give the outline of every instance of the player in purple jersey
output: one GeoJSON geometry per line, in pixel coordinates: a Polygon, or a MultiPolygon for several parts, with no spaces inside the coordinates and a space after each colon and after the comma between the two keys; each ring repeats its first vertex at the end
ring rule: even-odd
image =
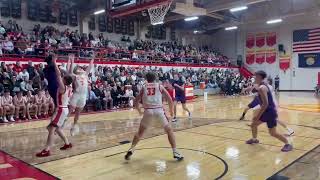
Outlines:
{"type": "Polygon", "coordinates": [[[293,147],[284,136],[278,133],[276,128],[277,124],[278,113],[277,112],[275,103],[273,99],[272,93],[269,88],[267,84],[263,82],[267,76],[267,74],[263,71],[259,71],[255,73],[255,83],[259,85],[257,89],[259,96],[259,103],[261,107],[259,111],[255,117],[254,115],[253,121],[251,125],[252,133],[252,138],[245,143],[249,144],[256,144],[260,142],[257,138],[258,132],[258,126],[262,124],[263,123],[267,123],[269,130],[270,135],[276,138],[281,141],[285,144],[281,151],[286,152],[290,151],[294,148],[293,147]]]}
{"type": "MultiPolygon", "coordinates": [[[[254,98],[248,105],[245,109],[240,119],[240,120],[244,120],[246,113],[251,109],[253,109],[254,110],[253,115],[254,116],[258,113],[260,109],[260,105],[259,96],[257,95],[255,95],[254,98]]],[[[288,127],[286,123],[279,119],[277,119],[277,123],[278,123],[284,128],[288,131],[288,135],[290,136],[294,134],[294,130],[289,127],[288,127]]],[[[272,79],[268,79],[268,86],[272,94],[274,94],[272,84],[272,79]]],[[[256,93],[257,92],[256,88],[257,86],[252,89],[252,93],[256,93]]],[[[276,99],[273,95],[273,101],[274,100],[276,106],[277,106],[276,99]]]]}

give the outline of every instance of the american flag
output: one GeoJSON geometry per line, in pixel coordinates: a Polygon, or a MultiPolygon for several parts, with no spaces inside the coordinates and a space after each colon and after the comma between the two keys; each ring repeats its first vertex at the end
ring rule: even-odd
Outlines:
{"type": "Polygon", "coordinates": [[[293,33],[293,52],[295,53],[314,52],[320,52],[320,28],[314,28],[316,29],[311,29],[295,30],[293,33]]]}

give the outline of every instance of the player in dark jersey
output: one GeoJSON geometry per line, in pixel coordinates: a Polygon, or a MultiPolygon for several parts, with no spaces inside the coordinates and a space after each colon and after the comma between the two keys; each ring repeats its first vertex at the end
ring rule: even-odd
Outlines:
{"type": "Polygon", "coordinates": [[[290,151],[294,148],[293,147],[284,136],[278,133],[276,128],[277,124],[278,113],[276,107],[272,94],[268,86],[264,81],[267,76],[267,74],[263,71],[259,71],[254,75],[256,76],[255,81],[259,86],[257,89],[259,96],[259,102],[261,107],[259,111],[255,117],[254,116],[253,121],[251,125],[252,133],[252,138],[245,143],[249,144],[256,144],[260,142],[257,138],[258,132],[258,126],[262,124],[263,123],[267,123],[267,128],[268,126],[270,135],[276,138],[281,141],[285,144],[281,151],[286,152],[290,151]]]}
{"type": "Polygon", "coordinates": [[[47,66],[44,70],[44,74],[46,79],[47,79],[48,83],[48,91],[50,95],[53,99],[54,100],[55,108],[57,105],[56,98],[58,87],[58,83],[54,65],[53,62],[54,59],[57,59],[56,55],[52,54],[45,58],[45,62],[47,62],[47,66]]]}
{"type": "Polygon", "coordinates": [[[177,103],[180,102],[181,102],[183,110],[188,112],[188,113],[189,118],[191,118],[191,114],[190,110],[186,107],[186,103],[185,88],[185,83],[179,78],[178,74],[175,74],[174,76],[174,80],[172,84],[173,88],[174,86],[175,91],[174,108],[174,116],[172,121],[175,122],[177,121],[176,115],[177,103]]]}

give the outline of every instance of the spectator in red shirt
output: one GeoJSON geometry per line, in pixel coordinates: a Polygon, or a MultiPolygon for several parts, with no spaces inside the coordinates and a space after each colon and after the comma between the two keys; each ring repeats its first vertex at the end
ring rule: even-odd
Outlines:
{"type": "Polygon", "coordinates": [[[22,73],[23,68],[20,63],[21,62],[17,61],[13,68],[13,72],[14,70],[18,75],[21,71],[22,73]]]}

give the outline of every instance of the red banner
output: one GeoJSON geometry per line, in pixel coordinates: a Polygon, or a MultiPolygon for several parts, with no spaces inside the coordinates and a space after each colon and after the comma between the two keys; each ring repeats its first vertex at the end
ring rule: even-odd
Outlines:
{"type": "Polygon", "coordinates": [[[261,64],[263,64],[265,61],[265,53],[264,52],[262,53],[258,53],[255,55],[255,59],[256,63],[261,64]]]}
{"type": "Polygon", "coordinates": [[[246,57],[246,63],[249,65],[253,64],[255,60],[255,54],[247,54],[246,57]]]}
{"type": "Polygon", "coordinates": [[[276,52],[270,52],[266,53],[266,62],[270,64],[271,64],[275,63],[276,59],[277,52],[276,54],[276,52]]]}
{"type": "Polygon", "coordinates": [[[267,43],[268,46],[271,47],[275,46],[277,42],[277,37],[275,32],[270,32],[272,33],[267,33],[266,39],[267,43]]]}
{"type": "Polygon", "coordinates": [[[266,38],[265,33],[260,33],[256,35],[256,46],[260,48],[264,46],[265,46],[265,42],[266,38]]]}
{"type": "Polygon", "coordinates": [[[284,70],[285,71],[290,68],[290,66],[291,56],[283,56],[279,58],[279,65],[280,69],[284,70]]]}
{"type": "Polygon", "coordinates": [[[248,34],[247,36],[246,43],[246,47],[250,49],[254,47],[255,43],[255,36],[252,34],[248,34]]]}

